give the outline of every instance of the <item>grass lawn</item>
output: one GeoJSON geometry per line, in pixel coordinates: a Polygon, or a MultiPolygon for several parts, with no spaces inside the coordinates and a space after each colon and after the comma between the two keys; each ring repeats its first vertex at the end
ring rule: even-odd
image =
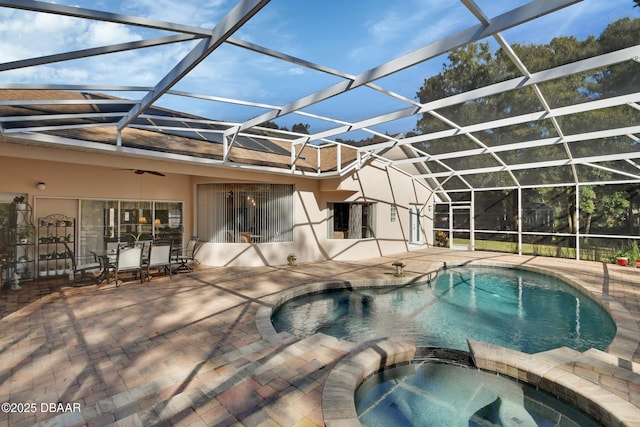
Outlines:
{"type": "MultiPolygon", "coordinates": [[[[522,255],[528,255],[545,256],[563,258],[576,259],[576,251],[574,247],[561,246],[550,244],[530,244],[524,243],[522,246],[522,255]]],[[[608,262],[613,262],[614,255],[618,250],[611,247],[590,247],[586,248],[582,247],[580,251],[581,259],[608,262]]],[[[475,240],[475,250],[511,253],[517,253],[518,247],[517,243],[509,242],[485,240],[475,240]]],[[[469,239],[455,239],[454,244],[456,245],[469,246],[469,239]]]]}

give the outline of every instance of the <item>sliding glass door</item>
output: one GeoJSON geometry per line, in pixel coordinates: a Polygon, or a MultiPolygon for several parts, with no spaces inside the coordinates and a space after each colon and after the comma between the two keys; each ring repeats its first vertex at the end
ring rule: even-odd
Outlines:
{"type": "Polygon", "coordinates": [[[120,242],[131,242],[135,240],[143,240],[147,241],[156,240],[170,241],[177,246],[182,245],[183,239],[183,202],[116,200],[81,200],[78,243],[78,253],[80,259],[92,259],[91,251],[105,249],[109,243],[120,242]]]}

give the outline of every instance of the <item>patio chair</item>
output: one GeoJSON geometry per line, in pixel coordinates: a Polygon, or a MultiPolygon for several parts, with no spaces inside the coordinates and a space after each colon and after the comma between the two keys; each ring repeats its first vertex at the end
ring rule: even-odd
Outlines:
{"type": "Polygon", "coordinates": [[[80,279],[84,279],[89,272],[102,272],[104,267],[101,263],[97,262],[80,264],[80,265],[77,264],[74,252],[70,249],[69,245],[65,242],[63,242],[67,253],[67,257],[71,260],[73,279],[75,281],[78,274],[80,275],[80,279]]]}
{"type": "Polygon", "coordinates": [[[197,250],[198,236],[192,236],[189,241],[185,249],[182,254],[176,256],[175,260],[178,265],[175,271],[183,270],[192,271],[193,269],[191,264],[199,262],[195,258],[195,254],[197,250]]]}
{"type": "Polygon", "coordinates": [[[152,268],[157,268],[169,273],[170,279],[172,276],[172,270],[175,263],[172,259],[172,246],[170,242],[168,243],[157,243],[149,246],[148,257],[146,264],[147,276],[147,280],[151,281],[150,270],[152,268]]]}
{"type": "Polygon", "coordinates": [[[118,281],[118,273],[123,272],[128,272],[133,271],[136,275],[140,274],[140,283],[143,283],[142,264],[142,247],[129,247],[125,248],[119,248],[116,259],[116,263],[112,267],[114,270],[116,286],[117,288],[119,286],[118,281]]]}

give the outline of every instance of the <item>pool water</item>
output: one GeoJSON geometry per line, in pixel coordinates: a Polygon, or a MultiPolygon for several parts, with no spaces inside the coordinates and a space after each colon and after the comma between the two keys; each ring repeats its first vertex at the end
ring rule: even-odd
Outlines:
{"type": "Polygon", "coordinates": [[[301,337],[320,332],[343,339],[358,342],[390,336],[404,336],[414,339],[419,346],[431,346],[467,350],[467,338],[482,341],[529,353],[534,353],[564,346],[580,351],[592,348],[605,350],[615,335],[616,329],[613,320],[603,308],[585,295],[558,279],[524,270],[475,268],[451,268],[440,272],[435,283],[415,284],[399,287],[334,290],[299,297],[285,302],[272,316],[273,325],[278,332],[287,331],[301,337]]]}
{"type": "Polygon", "coordinates": [[[364,382],[358,389],[355,396],[356,408],[362,425],[372,427],[403,426],[432,427],[541,426],[586,427],[599,426],[597,422],[546,393],[536,390],[532,387],[506,378],[469,368],[438,363],[424,362],[384,370],[364,382]]]}

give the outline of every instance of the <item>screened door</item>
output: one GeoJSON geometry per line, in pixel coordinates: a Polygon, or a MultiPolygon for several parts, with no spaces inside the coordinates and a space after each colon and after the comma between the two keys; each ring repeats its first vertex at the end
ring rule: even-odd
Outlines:
{"type": "Polygon", "coordinates": [[[451,232],[451,249],[471,249],[471,238],[472,234],[471,229],[471,206],[466,204],[464,205],[452,205],[453,225],[451,232]]]}

